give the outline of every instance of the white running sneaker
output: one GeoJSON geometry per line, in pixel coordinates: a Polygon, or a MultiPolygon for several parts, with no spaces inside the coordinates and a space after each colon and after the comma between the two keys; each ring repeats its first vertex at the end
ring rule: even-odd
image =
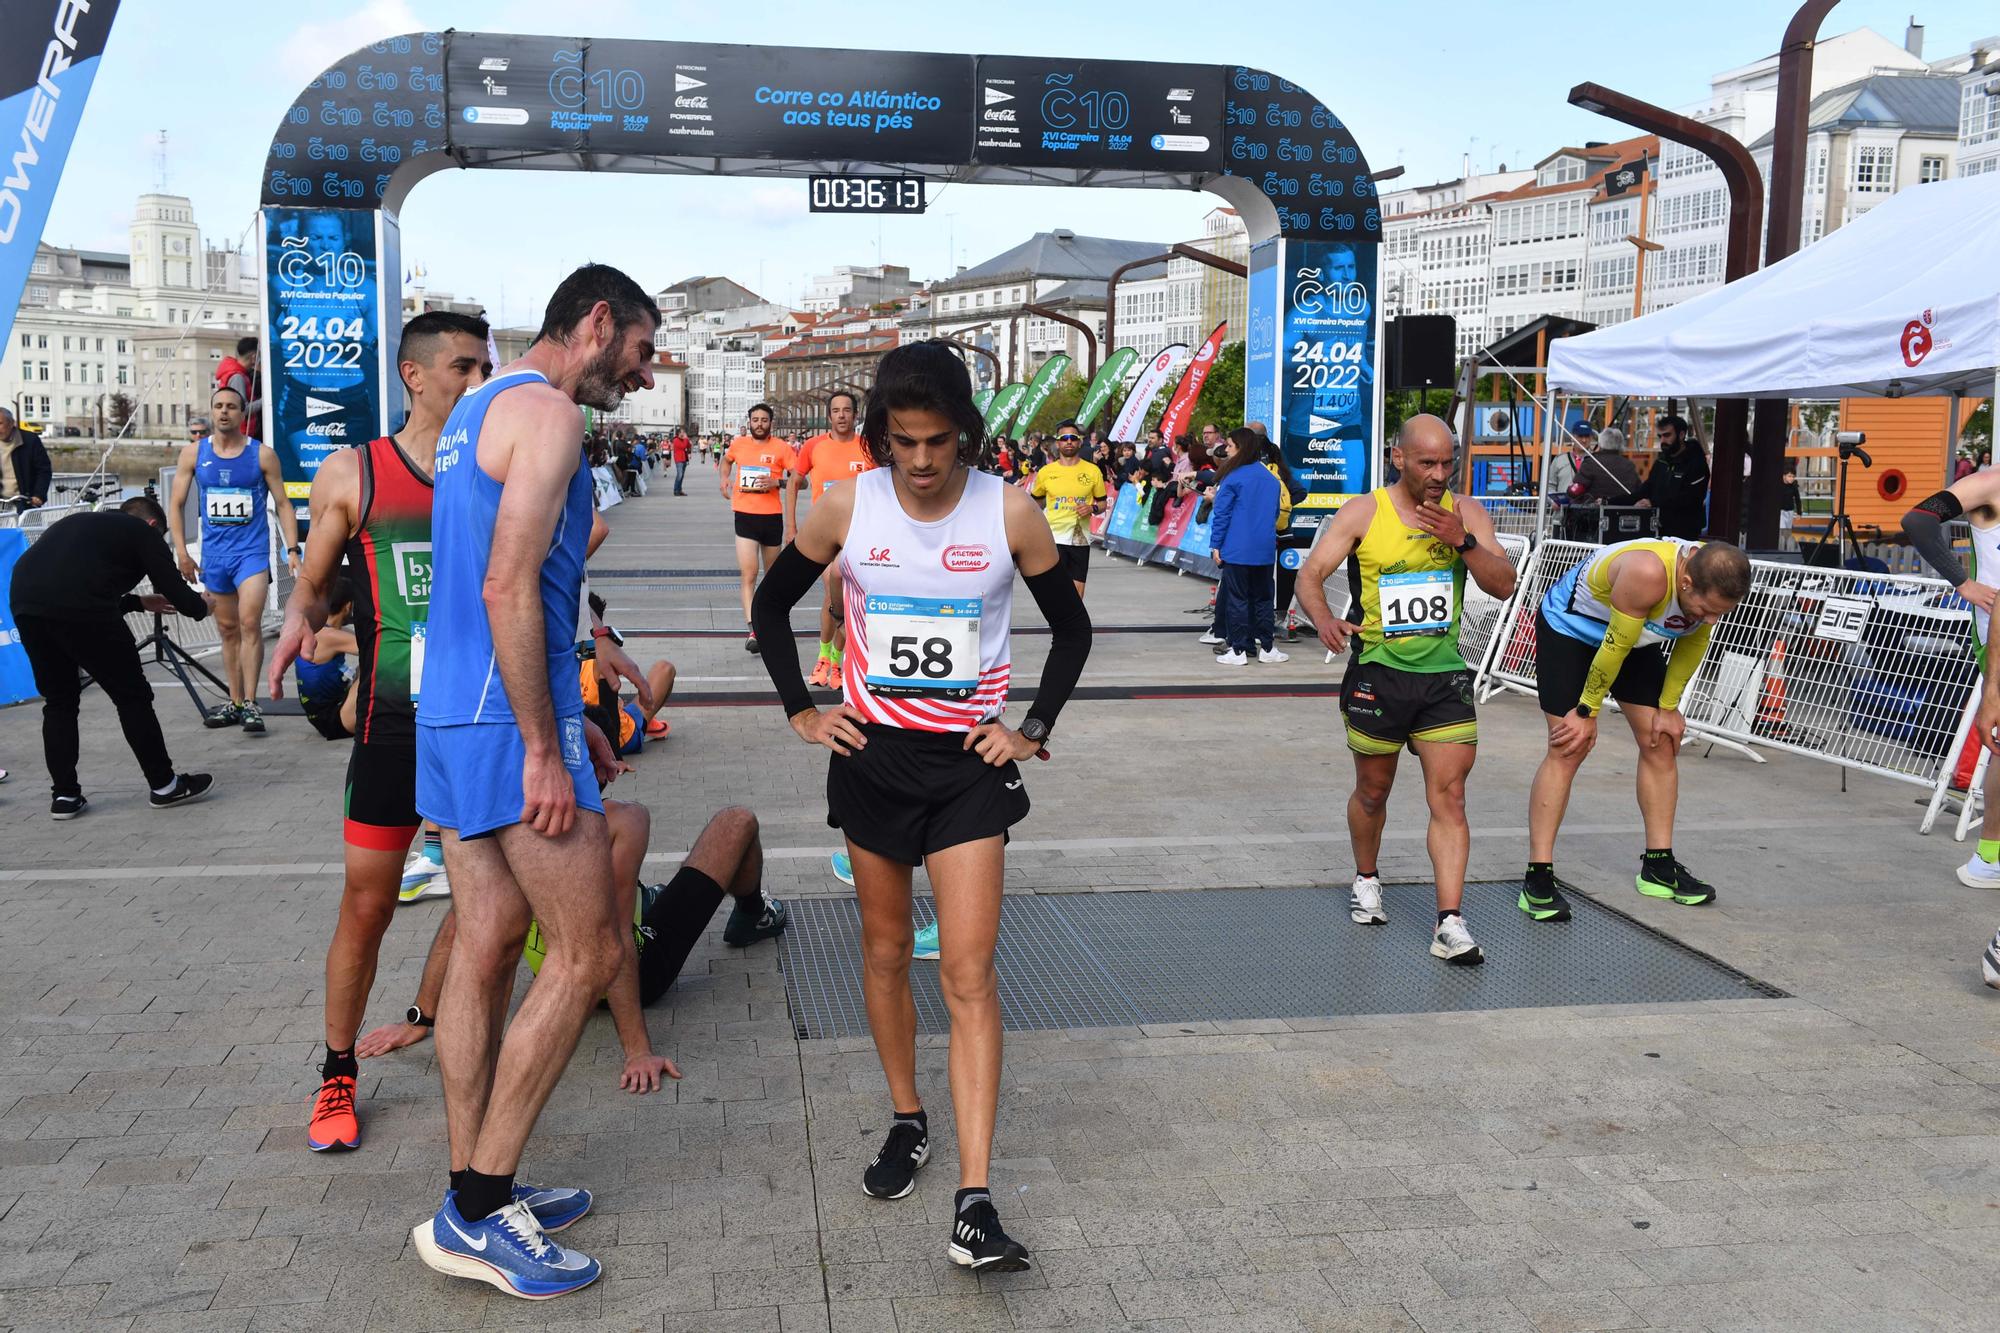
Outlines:
{"type": "Polygon", "coordinates": [[[1249,659],[1245,653],[1232,650],[1216,656],[1215,660],[1217,664],[1228,666],[1240,666],[1247,665],[1249,659]]]}
{"type": "Polygon", "coordinates": [[[1260,649],[1258,653],[1258,659],[1259,663],[1274,664],[1289,661],[1289,654],[1274,648],[1260,649]]]}
{"type": "Polygon", "coordinates": [[[1224,644],[1226,640],[1214,632],[1211,627],[1198,640],[1199,644],[1211,646],[1218,646],[1224,644]]]}
{"type": "Polygon", "coordinates": [[[429,897],[449,896],[450,890],[444,866],[440,861],[431,859],[421,845],[405,864],[399,887],[399,904],[409,904],[429,897]]]}
{"type": "Polygon", "coordinates": [[[1462,915],[1453,913],[1437,926],[1430,949],[1432,955],[1455,965],[1475,965],[1483,963],[1483,953],[1470,934],[1462,915]]]}
{"type": "Polygon", "coordinates": [[[1381,885],[1378,877],[1356,875],[1351,888],[1350,919],[1357,924],[1382,924],[1387,922],[1387,915],[1382,903],[1381,885]]]}
{"type": "Polygon", "coordinates": [[[1982,971],[1984,982],[1989,988],[2000,989],[2000,932],[1996,932],[1994,939],[1988,945],[1982,957],[1982,971]]]}
{"type": "Polygon", "coordinates": [[[1957,870],[1957,877],[1961,883],[1969,887],[1978,888],[2000,889],[2000,864],[1989,862],[1976,855],[1957,870]]]}

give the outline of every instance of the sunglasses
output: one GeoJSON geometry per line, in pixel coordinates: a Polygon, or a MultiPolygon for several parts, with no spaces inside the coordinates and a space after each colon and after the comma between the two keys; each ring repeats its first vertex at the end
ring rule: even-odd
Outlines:
{"type": "Polygon", "coordinates": [[[1058,442],[1080,442],[1082,437],[1076,434],[1062,434],[1055,437],[1058,442]]]}

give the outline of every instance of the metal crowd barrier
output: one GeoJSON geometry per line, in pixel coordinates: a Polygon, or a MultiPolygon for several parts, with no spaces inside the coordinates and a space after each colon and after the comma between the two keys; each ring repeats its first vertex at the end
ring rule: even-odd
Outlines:
{"type": "Polygon", "coordinates": [[[1506,621],[1520,594],[1525,565],[1530,555],[1532,544],[1527,537],[1504,531],[1497,533],[1500,547],[1517,570],[1516,594],[1504,600],[1492,598],[1468,575],[1465,584],[1459,641],[1461,655],[1467,663],[1475,665],[1484,660],[1499,629],[1506,621]]]}
{"type": "MultiPolygon", "coordinates": [[[[1823,568],[1754,560],[1750,595],[1718,624],[1682,703],[1689,737],[1726,745],[1762,762],[1755,749],[1767,747],[1943,792],[1964,739],[1978,673],[1971,654],[1972,611],[1941,579],[1823,568]]],[[[1535,693],[1535,612],[1548,588],[1602,547],[1549,540],[1536,548],[1511,611],[1482,661],[1476,686],[1483,700],[1504,689],[1535,693]]],[[[1923,826],[1935,818],[1936,798],[1923,826]]]]}

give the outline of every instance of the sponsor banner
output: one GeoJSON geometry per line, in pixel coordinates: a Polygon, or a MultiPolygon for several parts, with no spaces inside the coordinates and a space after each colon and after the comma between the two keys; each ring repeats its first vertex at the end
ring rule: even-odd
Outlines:
{"type": "Polygon", "coordinates": [[[984,416],[996,393],[994,388],[988,387],[976,391],[973,396],[974,407],[984,416]]]}
{"type": "MultiPolygon", "coordinates": [[[[366,443],[383,429],[385,360],[394,356],[394,333],[384,340],[379,302],[383,292],[379,244],[386,238],[393,253],[393,222],[371,212],[335,209],[265,209],[263,217],[265,238],[265,439],[278,449],[288,493],[302,513],[311,481],[325,457],[339,448],[366,443]]],[[[389,293],[395,292],[395,277],[389,277],[389,293]]]]}
{"type": "Polygon", "coordinates": [[[1284,310],[1280,276],[1280,239],[1272,238],[1251,246],[1248,268],[1248,325],[1245,350],[1245,423],[1263,422],[1268,436],[1278,420],[1277,366],[1280,327],[1284,310]]]}
{"type": "Polygon", "coordinates": [[[15,564],[28,547],[27,534],[17,529],[0,529],[0,705],[16,704],[37,697],[32,668],[10,608],[11,579],[15,564]]]}
{"type": "Polygon", "coordinates": [[[1156,535],[1154,551],[1147,557],[1160,563],[1173,564],[1174,552],[1181,544],[1199,501],[1199,496],[1190,494],[1170,503],[1156,535]]]}
{"type": "Polygon", "coordinates": [[[74,0],[10,0],[0,8],[0,346],[5,343],[118,7],[118,0],[97,0],[87,5],[74,0]]]}
{"type": "Polygon", "coordinates": [[[987,164],[1207,172],[1222,168],[1220,110],[1225,75],[1221,67],[1128,61],[981,55],[977,62],[974,161],[987,164]]]}
{"type": "Polygon", "coordinates": [[[1280,401],[1279,440],[1290,469],[1310,493],[1295,509],[1295,528],[1314,528],[1320,515],[1299,512],[1337,508],[1344,499],[1368,490],[1374,449],[1376,338],[1375,292],[1377,249],[1376,245],[1293,240],[1284,242],[1284,327],[1278,352],[1280,401]]]}
{"type": "Polygon", "coordinates": [[[1185,431],[1208,374],[1213,365],[1227,331],[1227,320],[1216,326],[1186,367],[1160,423],[1169,440],[1176,439],[1185,431]]]}
{"type": "Polygon", "coordinates": [[[1067,372],[1073,359],[1064,353],[1056,353],[1047,359],[1029,382],[1015,417],[1018,428],[1022,431],[1030,429],[1033,421],[1053,391],[1061,376],[1067,372]]]}
{"type": "Polygon", "coordinates": [[[1185,344],[1175,343],[1163,349],[1148,362],[1131,389],[1109,435],[1112,442],[1136,442],[1143,427],[1146,414],[1178,360],[1189,351],[1185,344]]]}
{"type": "Polygon", "coordinates": [[[1226,70],[1227,88],[1221,117],[1226,136],[1222,171],[1266,196],[1276,211],[1278,232],[1285,236],[1375,242],[1381,239],[1381,223],[1373,179],[1358,146],[1342,120],[1299,85],[1254,68],[1236,67],[1226,70]]]}
{"type": "Polygon", "coordinates": [[[1015,381],[1001,388],[991,401],[985,412],[988,437],[1004,434],[1006,425],[1013,417],[1026,391],[1026,385],[1015,381]]]}
{"type": "MultiPolygon", "coordinates": [[[[1214,560],[1212,544],[1212,509],[1207,518],[1198,521],[1192,514],[1173,554],[1173,564],[1187,572],[1210,578],[1219,577],[1219,567],[1214,560]]],[[[1200,514],[1200,505],[1197,497],[1194,514],[1200,514]]]]}
{"type": "Polygon", "coordinates": [[[1108,542],[1130,540],[1139,516],[1139,498],[1143,487],[1136,484],[1120,486],[1114,496],[1108,523],[1102,531],[1108,542]]]}
{"type": "Polygon", "coordinates": [[[1077,413],[1079,427],[1088,430],[1116,390],[1122,383],[1139,357],[1137,350],[1129,346],[1116,350],[1108,357],[1088,384],[1077,413]]]}

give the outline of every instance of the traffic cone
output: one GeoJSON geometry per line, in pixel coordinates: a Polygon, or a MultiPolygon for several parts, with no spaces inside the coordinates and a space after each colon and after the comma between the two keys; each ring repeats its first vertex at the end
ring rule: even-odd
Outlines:
{"type": "Polygon", "coordinates": [[[1756,734],[1781,739],[1785,730],[1785,663],[1786,651],[1783,639],[1779,638],[1774,643],[1770,665],[1765,673],[1753,730],[1756,734]]]}

